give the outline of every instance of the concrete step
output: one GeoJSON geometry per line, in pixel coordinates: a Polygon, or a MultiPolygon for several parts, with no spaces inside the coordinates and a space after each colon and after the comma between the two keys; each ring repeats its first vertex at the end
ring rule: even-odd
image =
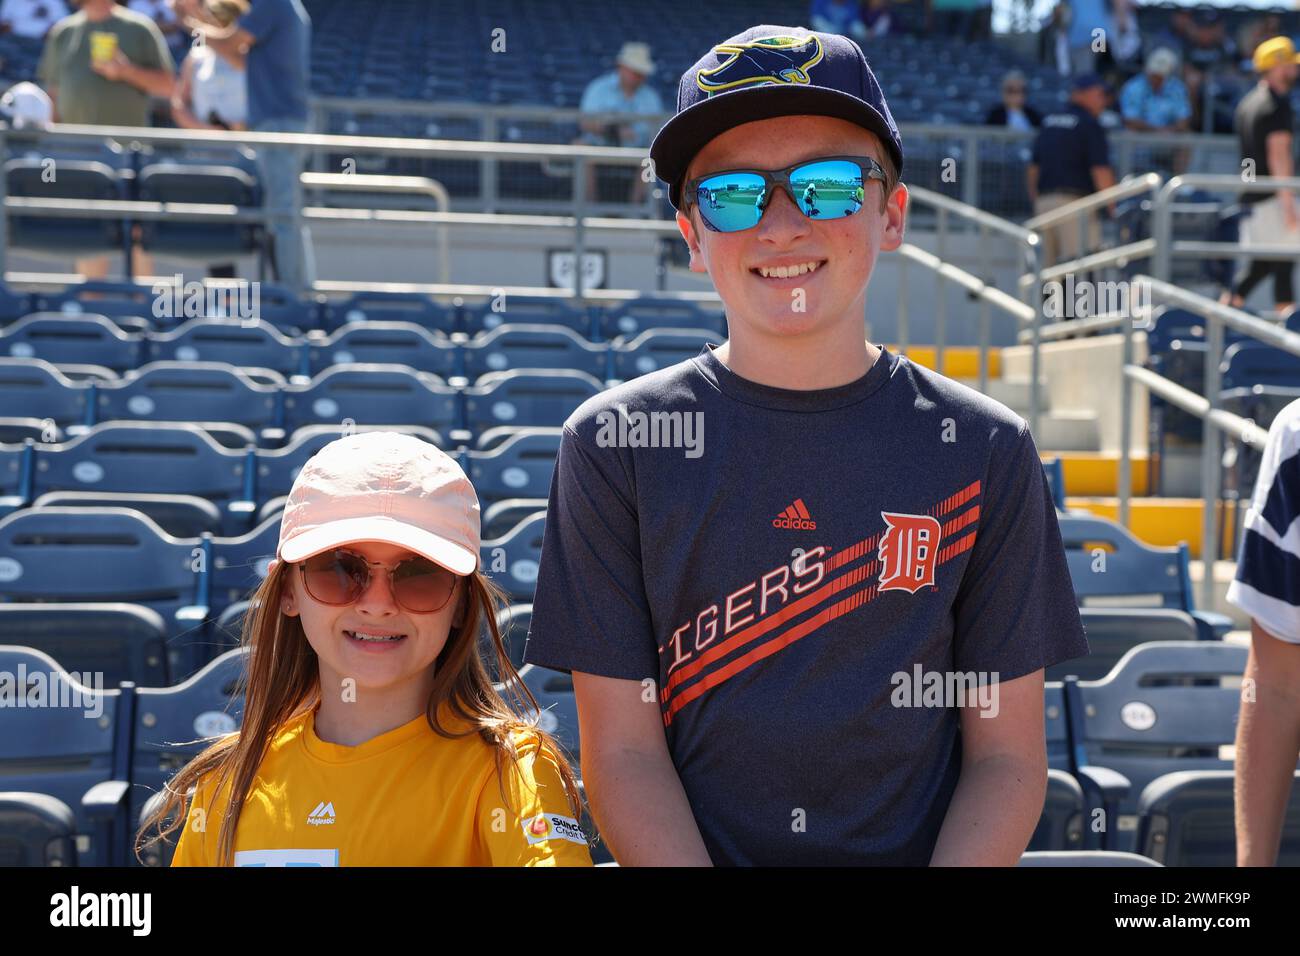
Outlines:
{"type": "MultiPolygon", "coordinates": [[[[1098,451],[1100,447],[1100,432],[1097,416],[1093,412],[1081,410],[1057,410],[1040,414],[1038,430],[1033,437],[1038,449],[1069,452],[1078,451],[1098,451]]],[[[1019,414],[1027,417],[1027,411],[1013,408],[1019,414]]]]}

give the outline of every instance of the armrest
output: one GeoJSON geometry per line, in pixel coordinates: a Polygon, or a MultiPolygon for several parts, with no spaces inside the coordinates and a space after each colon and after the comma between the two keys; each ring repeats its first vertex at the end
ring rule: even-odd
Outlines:
{"type": "Polygon", "coordinates": [[[125,780],[110,780],[97,783],[83,796],[82,807],[86,814],[94,823],[92,836],[93,866],[120,866],[127,865],[125,857],[125,842],[129,839],[127,823],[130,786],[125,780]]]}
{"type": "Polygon", "coordinates": [[[87,815],[92,819],[98,821],[111,820],[116,813],[125,808],[130,785],[124,780],[110,780],[97,783],[83,796],[82,805],[87,815]]]}
{"type": "Polygon", "coordinates": [[[1076,776],[1084,792],[1084,800],[1087,817],[1084,822],[1086,849],[1113,849],[1114,833],[1118,824],[1118,809],[1120,801],[1128,795],[1132,788],[1131,782],[1123,774],[1108,768],[1090,765],[1079,767],[1076,776]],[[1105,812],[1105,829],[1099,840],[1092,830],[1091,823],[1092,812],[1099,807],[1105,812]]]}
{"type": "Polygon", "coordinates": [[[1197,623],[1198,640],[1223,640],[1227,633],[1233,629],[1234,625],[1233,620],[1228,616],[1217,612],[1207,611],[1192,611],[1191,615],[1197,623]]]}

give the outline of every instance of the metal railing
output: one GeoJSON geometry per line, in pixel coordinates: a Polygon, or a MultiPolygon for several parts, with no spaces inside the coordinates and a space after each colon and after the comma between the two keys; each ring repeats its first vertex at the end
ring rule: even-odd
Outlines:
{"type": "Polygon", "coordinates": [[[1121,416],[1125,434],[1122,440],[1119,491],[1120,522],[1127,527],[1131,484],[1129,466],[1131,454],[1129,433],[1133,382],[1139,382],[1202,421],[1201,480],[1204,500],[1201,555],[1203,566],[1201,607],[1213,607],[1215,588],[1213,567],[1220,550],[1217,515],[1220,486],[1219,432],[1224,431],[1252,447],[1263,448],[1262,428],[1218,407],[1225,326],[1300,357],[1300,335],[1159,279],[1140,274],[1135,280],[1149,289],[1152,303],[1159,301],[1177,305],[1204,318],[1207,349],[1204,373],[1204,396],[1199,396],[1152,372],[1131,363],[1132,323],[1124,323],[1124,381],[1121,397],[1121,416]]]}

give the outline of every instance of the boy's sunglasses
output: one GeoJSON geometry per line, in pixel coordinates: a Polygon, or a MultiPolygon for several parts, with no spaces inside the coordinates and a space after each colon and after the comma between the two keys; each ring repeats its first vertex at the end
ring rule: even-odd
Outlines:
{"type": "Polygon", "coordinates": [[[865,189],[868,179],[886,180],[885,172],[877,160],[867,156],[833,156],[808,161],[779,170],[739,169],[710,173],[687,182],[684,189],[687,205],[696,204],[706,227],[716,232],[731,233],[751,228],[758,224],[778,187],[783,188],[803,214],[811,219],[830,220],[847,217],[857,212],[865,202],[865,189]]]}
{"type": "MultiPolygon", "coordinates": [[[[336,549],[310,557],[299,564],[305,589],[314,600],[326,605],[339,606],[354,603],[369,587],[371,580],[371,567],[384,567],[365,560],[360,554],[344,549],[336,549]]],[[[386,572],[389,576],[389,585],[396,602],[412,613],[428,613],[440,610],[446,605],[455,589],[457,577],[453,572],[425,558],[417,556],[403,560],[386,572]]]]}

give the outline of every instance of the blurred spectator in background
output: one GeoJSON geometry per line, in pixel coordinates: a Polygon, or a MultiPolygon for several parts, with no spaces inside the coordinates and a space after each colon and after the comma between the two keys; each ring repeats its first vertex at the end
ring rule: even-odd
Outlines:
{"type": "Polygon", "coordinates": [[[26,38],[43,38],[54,23],[66,16],[69,12],[63,0],[4,0],[0,5],[0,35],[9,33],[26,38]]]}
{"type": "MultiPolygon", "coordinates": [[[[1041,215],[1115,184],[1115,176],[1111,165],[1107,135],[1097,119],[1106,105],[1106,87],[1096,74],[1084,74],[1074,79],[1068,109],[1044,117],[1027,170],[1027,186],[1035,215],[1041,215]]],[[[1100,245],[1100,221],[1094,211],[1087,215],[1087,249],[1081,249],[1079,221],[1072,220],[1042,229],[1044,266],[1074,259],[1100,245]]]]}
{"type": "Polygon", "coordinates": [[[50,99],[40,87],[28,81],[22,81],[9,88],[0,98],[0,118],[13,128],[44,128],[53,121],[53,105],[50,99]]]}
{"type": "Polygon", "coordinates": [[[1071,68],[1071,75],[1075,75],[1095,72],[1098,68],[1097,55],[1101,46],[1109,44],[1113,29],[1109,4],[1111,0],[1070,0],[1073,13],[1069,26],[1069,39],[1071,68]]]}
{"type": "MultiPolygon", "coordinates": [[[[631,41],[624,43],[616,59],[615,69],[593,79],[585,90],[580,103],[580,112],[588,114],[609,113],[662,114],[665,110],[660,94],[645,82],[655,71],[648,44],[642,42],[631,41]]],[[[631,147],[648,147],[653,134],[650,122],[614,122],[603,119],[580,119],[581,134],[574,142],[578,144],[631,147]]],[[[644,198],[646,186],[636,168],[632,181],[630,201],[637,202],[644,198]]],[[[586,188],[589,202],[596,199],[596,167],[588,163],[586,188]]]]}
{"type": "Polygon", "coordinates": [[[1018,70],[1012,70],[1004,76],[1001,86],[1002,102],[990,110],[985,120],[985,125],[1002,126],[1027,131],[1040,127],[1042,117],[1038,111],[1026,103],[1027,83],[1025,75],[1018,70]]]}
{"type": "Polygon", "coordinates": [[[1284,34],[1281,17],[1274,13],[1267,13],[1244,23],[1238,32],[1237,41],[1237,54],[1244,69],[1251,69],[1250,60],[1259,44],[1270,38],[1284,34]]]}
{"type": "MultiPolygon", "coordinates": [[[[61,20],[49,31],[37,70],[40,83],[52,101],[55,121],[64,123],[140,127],[148,125],[150,97],[169,98],[173,90],[175,65],[161,33],[150,19],[106,0],[82,0],[79,11],[61,20]]],[[[78,260],[75,268],[89,280],[107,277],[111,258],[104,256],[78,260]]],[[[152,261],[136,243],[133,247],[133,274],[152,274],[152,261]]]]}
{"type": "Polygon", "coordinates": [[[969,40],[989,39],[991,31],[992,0],[926,0],[926,27],[940,33],[969,40]]]}
{"type": "Polygon", "coordinates": [[[1039,35],[1039,58],[1041,62],[1051,65],[1060,76],[1068,77],[1073,69],[1070,53],[1069,33],[1074,14],[1069,0],[1061,0],[1052,9],[1040,26],[1039,35]]]}
{"type": "Polygon", "coordinates": [[[1212,9],[1199,9],[1193,14],[1183,48],[1183,61],[1206,75],[1235,69],[1237,55],[1234,41],[1227,35],[1225,24],[1219,11],[1212,9]]]}
{"type": "MultiPolygon", "coordinates": [[[[245,71],[214,52],[207,44],[195,44],[182,64],[178,84],[171,101],[172,118],[180,128],[218,130],[247,130],[247,95],[245,71]]],[[[228,28],[249,11],[249,4],[244,0],[207,0],[206,7],[217,25],[228,28]]],[[[236,277],[236,266],[232,263],[220,263],[209,267],[208,274],[212,277],[236,277]]]]}
{"type": "Polygon", "coordinates": [[[888,36],[892,28],[892,19],[889,9],[889,0],[867,0],[862,9],[862,15],[867,34],[867,39],[878,39],[888,36]]]}
{"type": "Polygon", "coordinates": [[[1121,111],[1126,128],[1137,131],[1152,132],[1166,132],[1185,131],[1190,128],[1191,109],[1186,88],[1181,80],[1174,74],[1178,66],[1178,57],[1172,50],[1163,47],[1153,51],[1147,58],[1144,72],[1134,77],[1125,84],[1120,95],[1121,111]]]}
{"type": "Polygon", "coordinates": [[[153,20],[159,29],[176,59],[182,59],[191,39],[188,31],[178,18],[170,0],[130,0],[126,4],[128,8],[153,20]]]}
{"type": "MultiPolygon", "coordinates": [[[[1244,176],[1249,172],[1254,180],[1265,176],[1288,177],[1294,175],[1293,146],[1293,111],[1289,97],[1297,79],[1297,56],[1291,39],[1283,36],[1264,41],[1254,51],[1253,64],[1259,76],[1258,84],[1239,102],[1235,116],[1237,134],[1240,142],[1244,176]]],[[[1293,191],[1284,189],[1273,192],[1244,192],[1239,199],[1247,213],[1240,226],[1240,242],[1244,248],[1261,245],[1293,245],[1300,250],[1300,220],[1293,191]]],[[[1264,278],[1272,276],[1276,309],[1283,312],[1294,304],[1293,279],[1294,259],[1254,259],[1221,300],[1238,308],[1264,278]]]]}
{"type": "Polygon", "coordinates": [[[812,29],[820,32],[851,37],[861,43],[867,39],[867,29],[858,0],[812,0],[808,18],[812,29]]]}
{"type": "MultiPolygon", "coordinates": [[[[222,25],[202,0],[176,0],[177,12],[188,26],[202,32],[209,47],[232,65],[246,70],[248,128],[258,132],[307,133],[309,126],[308,102],[311,21],[300,0],[254,0],[250,11],[233,24],[222,25]]],[[[258,162],[265,208],[284,216],[302,207],[301,174],[306,153],[302,147],[266,147],[258,149],[258,162]]],[[[299,295],[315,286],[315,272],[307,226],[284,219],[270,227],[274,239],[271,259],[279,281],[299,295]]]]}
{"type": "Polygon", "coordinates": [[[1097,59],[1098,71],[1109,77],[1111,84],[1121,85],[1140,71],[1140,58],[1143,42],[1138,22],[1136,0],[1113,0],[1110,10],[1110,28],[1106,36],[1105,49],[1099,53],[1097,59]]]}

